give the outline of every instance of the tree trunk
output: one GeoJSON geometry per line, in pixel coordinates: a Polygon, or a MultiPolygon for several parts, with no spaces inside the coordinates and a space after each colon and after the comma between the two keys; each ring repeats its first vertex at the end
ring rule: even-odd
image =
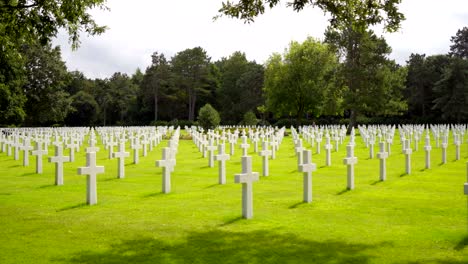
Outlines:
{"type": "Polygon", "coordinates": [[[190,108],[192,119],[189,121],[194,121],[195,117],[195,109],[196,103],[197,97],[196,99],[196,94],[194,93],[192,97],[192,99],[191,110],[190,108]]]}
{"type": "Polygon", "coordinates": [[[347,134],[351,134],[350,133],[353,127],[355,127],[357,122],[356,120],[357,118],[357,114],[355,110],[351,110],[350,120],[349,125],[347,129],[347,134]]]}
{"type": "Polygon", "coordinates": [[[106,126],[106,115],[107,109],[106,108],[108,107],[104,106],[103,117],[103,126],[106,126]]]}
{"type": "Polygon", "coordinates": [[[158,119],[158,97],[157,93],[154,93],[154,121],[157,121],[158,119]]]}

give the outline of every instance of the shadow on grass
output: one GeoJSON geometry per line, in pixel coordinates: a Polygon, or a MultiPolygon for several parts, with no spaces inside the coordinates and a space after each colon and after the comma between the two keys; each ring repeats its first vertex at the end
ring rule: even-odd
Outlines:
{"type": "Polygon", "coordinates": [[[303,205],[307,204],[306,202],[302,201],[300,202],[298,202],[290,206],[289,205],[289,209],[295,209],[301,205],[303,205]]]}
{"type": "Polygon", "coordinates": [[[55,184],[46,184],[48,185],[44,185],[37,187],[40,189],[50,188],[56,186],[55,184]]]}
{"type": "Polygon", "coordinates": [[[374,186],[378,184],[384,182],[380,180],[377,180],[373,182],[372,181],[371,185],[375,185],[374,186]]]}
{"type": "Polygon", "coordinates": [[[341,191],[336,194],[337,195],[342,195],[351,191],[349,189],[345,189],[341,191]]]}
{"type": "Polygon", "coordinates": [[[124,241],[106,246],[107,250],[95,249],[79,252],[66,259],[56,259],[69,263],[99,263],[103,264],[118,263],[201,263],[209,264],[228,263],[260,263],[264,264],[277,263],[319,263],[323,264],[340,263],[354,263],[365,264],[373,262],[374,255],[372,251],[380,247],[388,246],[389,243],[370,244],[360,243],[348,243],[334,240],[320,241],[306,240],[291,234],[278,234],[270,231],[232,232],[215,230],[203,232],[190,232],[185,241],[167,241],[146,237],[124,241]]]}
{"type": "Polygon", "coordinates": [[[21,167],[23,166],[18,164],[16,165],[9,166],[9,168],[14,168],[21,167]]]}
{"type": "Polygon", "coordinates": [[[401,174],[400,173],[400,177],[403,177],[411,175],[406,173],[406,172],[401,174]]]}
{"type": "Polygon", "coordinates": [[[142,197],[144,198],[147,198],[159,196],[165,194],[162,192],[155,192],[157,193],[152,193],[146,194],[142,197]]]}
{"type": "Polygon", "coordinates": [[[74,205],[61,208],[56,210],[58,212],[60,212],[74,209],[83,207],[87,206],[87,203],[81,203],[74,205]]]}
{"type": "Polygon", "coordinates": [[[215,187],[221,185],[219,184],[212,184],[210,185],[205,187],[204,189],[207,189],[215,187]]]}
{"type": "Polygon", "coordinates": [[[35,175],[38,173],[34,172],[29,172],[31,173],[25,173],[21,175],[22,177],[27,176],[35,175]]]}
{"type": "Polygon", "coordinates": [[[225,223],[218,225],[221,227],[222,227],[233,224],[242,220],[243,220],[243,217],[239,216],[240,217],[236,217],[225,222],[225,223]]]}
{"type": "Polygon", "coordinates": [[[466,235],[454,248],[455,250],[460,251],[464,249],[464,248],[468,246],[468,235],[466,235]]]}

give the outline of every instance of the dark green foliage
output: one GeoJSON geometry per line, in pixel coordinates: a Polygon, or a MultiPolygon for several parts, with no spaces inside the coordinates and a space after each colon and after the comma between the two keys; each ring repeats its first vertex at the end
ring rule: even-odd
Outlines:
{"type": "Polygon", "coordinates": [[[68,113],[71,109],[71,102],[70,95],[65,89],[70,81],[69,75],[65,64],[61,58],[61,53],[59,47],[52,48],[49,44],[42,46],[34,44],[32,45],[23,45],[23,49],[22,53],[26,59],[25,68],[26,80],[23,86],[23,90],[27,99],[25,109],[27,117],[24,123],[28,126],[43,126],[55,123],[63,123],[68,113]]]}
{"type": "Polygon", "coordinates": [[[197,121],[198,119],[198,124],[206,130],[209,129],[213,129],[220,124],[220,117],[217,111],[209,104],[205,104],[199,111],[198,116],[197,121]]]}
{"type": "Polygon", "coordinates": [[[442,75],[442,79],[435,84],[434,91],[437,95],[434,101],[434,109],[440,109],[445,119],[459,123],[468,117],[468,60],[459,58],[454,58],[448,67],[446,67],[442,75]]]}
{"type": "Polygon", "coordinates": [[[220,85],[218,90],[219,104],[221,115],[223,120],[232,120],[234,124],[242,121],[243,115],[247,109],[255,109],[263,103],[262,90],[264,79],[264,70],[263,66],[256,63],[257,62],[247,60],[245,53],[239,52],[235,52],[228,58],[223,58],[215,63],[218,67],[220,71],[220,85]]]}
{"type": "Polygon", "coordinates": [[[176,87],[182,94],[188,104],[188,120],[193,121],[195,116],[197,99],[201,95],[210,93],[209,85],[210,81],[210,59],[205,50],[200,47],[196,47],[194,48],[185,50],[177,53],[172,59],[172,67],[175,80],[177,84],[176,87]]]}
{"type": "Polygon", "coordinates": [[[451,38],[451,42],[453,43],[450,47],[450,55],[464,59],[468,59],[468,27],[464,27],[464,28],[457,31],[456,35],[451,38]]]}
{"type": "MultiPolygon", "coordinates": [[[[0,45],[1,49],[0,56],[0,123],[9,124],[14,123],[19,124],[26,118],[25,108],[26,96],[23,92],[22,88],[28,76],[25,65],[26,61],[21,54],[24,46],[31,47],[37,45],[46,47],[57,34],[59,29],[65,29],[69,35],[73,48],[79,47],[79,34],[84,31],[89,35],[95,35],[104,32],[105,28],[96,24],[89,12],[90,8],[105,8],[103,0],[80,0],[58,1],[32,1],[26,0],[6,1],[2,0],[0,4],[0,45]]],[[[43,123],[55,121],[63,121],[63,117],[56,111],[51,111],[52,115],[41,116],[40,120],[26,120],[30,125],[36,122],[43,123]]],[[[51,97],[60,100],[64,99],[64,94],[51,97]]],[[[66,103],[61,105],[66,107],[66,103]]]]}
{"type": "Polygon", "coordinates": [[[249,111],[245,113],[243,119],[242,124],[245,125],[249,126],[253,126],[257,125],[259,120],[258,120],[253,112],[254,111],[249,111]]]}
{"type": "Polygon", "coordinates": [[[95,125],[98,118],[98,114],[100,111],[98,104],[92,95],[84,91],[80,91],[71,97],[72,102],[71,105],[73,109],[68,115],[66,119],[66,124],[73,126],[90,126],[95,125]]]}
{"type": "MultiPolygon", "coordinates": [[[[326,99],[334,95],[330,92],[335,84],[334,79],[334,74],[338,66],[338,61],[336,56],[327,46],[320,42],[309,37],[304,43],[291,42],[288,50],[285,51],[284,55],[276,54],[272,55],[266,65],[265,76],[265,91],[267,107],[276,117],[287,116],[291,116],[297,118],[298,122],[307,114],[316,117],[323,113],[326,99]]],[[[329,98],[339,104],[342,98],[329,98]]]]}

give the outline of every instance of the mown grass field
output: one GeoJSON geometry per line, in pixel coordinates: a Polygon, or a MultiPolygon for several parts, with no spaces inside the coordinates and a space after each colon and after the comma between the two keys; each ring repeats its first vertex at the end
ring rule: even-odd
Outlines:
{"type": "MultiPolygon", "coordinates": [[[[100,149],[97,164],[105,166],[105,174],[98,175],[98,205],[86,206],[86,177],[77,175],[77,167],[85,165],[84,147],[76,156],[76,162],[65,164],[64,186],[54,186],[54,165],[44,160],[44,174],[35,174],[35,157],[31,157],[29,167],[22,167],[22,156],[16,161],[5,153],[0,153],[0,263],[270,263],[468,263],[467,197],[463,193],[463,184],[466,180],[468,152],[466,143],[462,148],[462,160],[456,162],[454,145],[448,148],[448,164],[440,165],[442,152],[433,145],[431,170],[424,170],[423,142],[412,156],[412,175],[404,175],[404,159],[398,139],[393,146],[392,154],[387,161],[387,182],[379,182],[379,159],[368,159],[368,151],[358,136],[355,153],[359,159],[356,168],[356,190],[346,191],[346,167],[342,161],[346,153],[345,144],[340,146],[339,152],[332,152],[332,167],[325,167],[325,150],[318,156],[313,149],[313,160],[319,169],[313,175],[313,203],[302,204],[302,173],[298,172],[291,136],[285,137],[275,160],[270,160],[270,175],[254,183],[254,219],[246,220],[241,218],[241,184],[234,184],[234,174],[241,172],[239,148],[227,164],[228,184],[218,186],[218,168],[209,168],[208,164],[191,140],[180,140],[176,166],[172,179],[172,194],[161,194],[161,169],[154,166],[167,142],[163,142],[145,157],[141,157],[138,165],[132,164],[132,156],[126,159],[126,179],[117,179],[117,159],[107,160],[107,151],[100,149]]],[[[251,145],[250,152],[253,157],[254,171],[261,172],[261,157],[254,153],[251,145]]],[[[53,148],[49,147],[49,155],[53,155],[53,148]]]]}

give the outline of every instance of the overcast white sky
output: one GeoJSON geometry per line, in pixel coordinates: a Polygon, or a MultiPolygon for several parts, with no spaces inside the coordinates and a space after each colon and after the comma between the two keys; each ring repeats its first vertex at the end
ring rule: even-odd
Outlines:
{"type": "MultiPolygon", "coordinates": [[[[154,51],[163,52],[168,59],[176,53],[185,49],[200,46],[205,49],[213,61],[227,57],[235,51],[244,51],[249,59],[263,64],[273,52],[283,52],[291,40],[302,41],[309,35],[323,40],[323,34],[328,22],[321,10],[309,8],[297,14],[285,6],[286,0],[280,6],[268,11],[251,24],[245,24],[241,21],[224,17],[216,21],[212,21],[223,0],[134,0],[130,1],[108,0],[107,5],[111,11],[92,11],[93,16],[99,24],[106,25],[110,28],[100,36],[88,37],[84,34],[81,38],[82,44],[78,50],[72,52],[66,34],[60,33],[53,44],[62,46],[62,56],[70,70],[79,70],[90,78],[107,78],[117,71],[133,75],[137,67],[143,70],[151,63],[151,55],[154,51]]],[[[468,25],[468,0],[404,0],[399,9],[407,16],[399,32],[385,35],[387,41],[393,49],[391,57],[401,64],[405,63],[411,53],[439,54],[448,52],[450,44],[450,37],[456,34],[457,30],[468,25]]],[[[378,31],[378,36],[383,33],[378,31]]]]}

